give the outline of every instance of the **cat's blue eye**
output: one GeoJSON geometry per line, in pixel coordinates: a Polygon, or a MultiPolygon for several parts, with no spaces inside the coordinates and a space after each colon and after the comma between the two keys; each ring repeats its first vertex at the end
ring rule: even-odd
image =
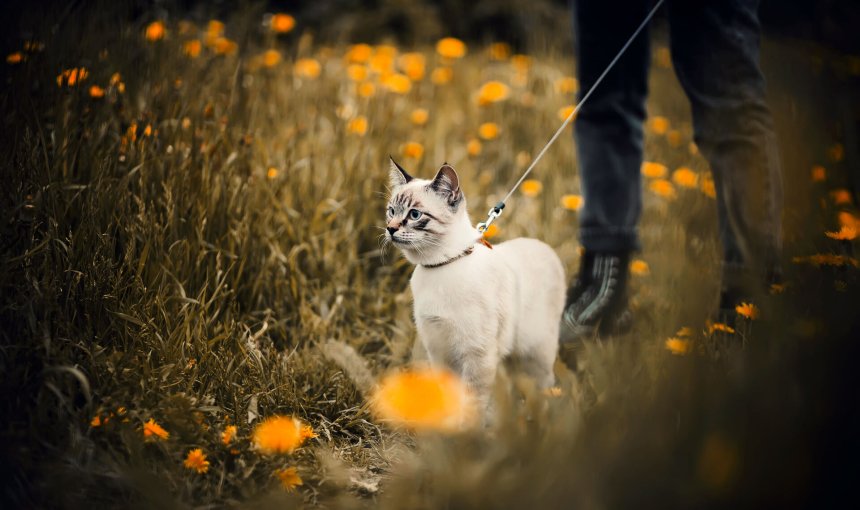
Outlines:
{"type": "Polygon", "coordinates": [[[387,212],[389,216],[393,216],[394,214],[394,208],[392,207],[388,207],[387,212]]]}
{"type": "Polygon", "coordinates": [[[412,220],[416,220],[420,218],[422,216],[422,212],[416,209],[411,209],[408,213],[408,218],[412,220]]]}

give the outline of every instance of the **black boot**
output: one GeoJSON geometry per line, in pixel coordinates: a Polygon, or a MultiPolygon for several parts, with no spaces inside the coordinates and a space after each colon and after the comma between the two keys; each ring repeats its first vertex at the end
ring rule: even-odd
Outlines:
{"type": "Polygon", "coordinates": [[[628,305],[627,287],[630,257],[629,253],[591,253],[585,252],[577,278],[568,291],[568,300],[562,317],[560,338],[561,342],[571,342],[597,334],[614,335],[627,332],[632,324],[632,315],[628,305]]]}

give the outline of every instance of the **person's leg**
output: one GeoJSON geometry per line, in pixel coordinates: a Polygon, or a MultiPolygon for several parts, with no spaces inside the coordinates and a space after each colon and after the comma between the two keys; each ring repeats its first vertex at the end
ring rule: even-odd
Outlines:
{"type": "Polygon", "coordinates": [[[760,28],[757,12],[759,0],[669,0],[669,13],[672,57],[677,76],[691,102],[696,143],[709,162],[715,179],[724,263],[721,308],[733,308],[736,300],[760,290],[761,285],[780,279],[779,258],[781,242],[782,176],[771,114],[765,100],[765,82],[759,67],[760,28]]]}
{"type": "MultiPolygon", "coordinates": [[[[589,98],[574,123],[579,170],[585,203],[580,218],[580,240],[585,250],[577,277],[568,292],[568,300],[561,327],[562,341],[569,341],[592,333],[597,326],[606,332],[622,330],[629,326],[630,316],[627,306],[626,285],[630,252],[639,248],[637,225],[641,210],[641,183],[640,172],[643,148],[642,124],[646,115],[647,77],[650,58],[648,34],[646,29],[635,40],[589,98]]],[[[639,0],[600,2],[589,0],[573,0],[573,14],[580,98],[589,90],[648,13],[651,2],[639,0]]]]}

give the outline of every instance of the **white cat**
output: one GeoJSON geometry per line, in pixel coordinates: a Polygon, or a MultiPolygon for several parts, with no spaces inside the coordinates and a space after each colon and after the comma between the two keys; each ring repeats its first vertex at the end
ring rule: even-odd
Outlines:
{"type": "Polygon", "coordinates": [[[566,284],[563,267],[555,252],[547,245],[535,239],[519,238],[490,247],[471,223],[456,171],[447,163],[442,166],[433,180],[413,178],[391,158],[390,171],[391,194],[387,211],[387,239],[401,250],[409,261],[416,265],[411,281],[418,338],[426,350],[431,364],[448,368],[461,376],[472,389],[485,409],[490,407],[491,390],[501,361],[509,357],[544,388],[554,385],[553,367],[558,348],[559,322],[564,306],[566,284]]]}

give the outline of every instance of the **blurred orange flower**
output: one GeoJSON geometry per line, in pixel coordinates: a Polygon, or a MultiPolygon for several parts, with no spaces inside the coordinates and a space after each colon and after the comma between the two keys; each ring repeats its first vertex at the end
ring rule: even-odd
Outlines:
{"type": "Polygon", "coordinates": [[[558,110],[557,116],[561,121],[565,121],[572,115],[575,110],[575,105],[567,105],[558,110]]]}
{"type": "Polygon", "coordinates": [[[712,334],[715,332],[723,332],[731,334],[735,334],[735,330],[731,327],[724,323],[707,321],[706,323],[706,327],[708,334],[712,334]]]}
{"type": "Polygon", "coordinates": [[[361,136],[365,135],[368,129],[368,119],[364,116],[358,116],[351,120],[347,124],[347,132],[361,136]]]}
{"type": "Polygon", "coordinates": [[[276,470],[274,474],[279,480],[283,488],[288,491],[293,491],[295,487],[303,485],[303,481],[297,472],[297,468],[293,467],[276,470]]]}
{"type": "Polygon", "coordinates": [[[271,68],[276,66],[280,62],[282,58],[280,52],[274,49],[269,49],[263,53],[261,58],[262,64],[266,67],[271,68]]]}
{"type": "Polygon", "coordinates": [[[445,58],[454,59],[462,58],[466,53],[466,45],[461,40],[451,37],[441,39],[437,42],[436,49],[437,53],[445,58]]]}
{"type": "Polygon", "coordinates": [[[850,205],[853,201],[851,192],[849,190],[842,188],[831,190],[830,194],[833,201],[836,205],[850,205]]]}
{"type": "Polygon", "coordinates": [[[104,97],[105,93],[105,90],[97,85],[92,85],[89,90],[89,95],[93,98],[100,98],[104,97]]]}
{"type": "Polygon", "coordinates": [[[735,311],[740,315],[749,319],[757,319],[759,316],[759,311],[757,307],[753,304],[744,302],[736,306],[735,311]]]}
{"type": "Polygon", "coordinates": [[[419,159],[421,158],[424,152],[424,147],[420,143],[411,141],[403,145],[402,149],[402,153],[404,157],[419,159]]]}
{"type": "Polygon", "coordinates": [[[393,73],[381,79],[381,83],[384,88],[398,94],[406,94],[411,90],[412,84],[409,78],[403,74],[393,73]]]}
{"type": "Polygon", "coordinates": [[[429,117],[429,113],[426,109],[422,108],[417,108],[411,112],[410,117],[410,121],[414,124],[419,126],[423,126],[427,122],[429,117]]]}
{"type": "Polygon", "coordinates": [[[356,63],[366,63],[370,58],[373,52],[372,47],[367,44],[360,43],[362,44],[356,44],[349,47],[345,55],[345,59],[349,62],[356,63]]]}
{"type": "Polygon", "coordinates": [[[358,85],[357,91],[358,95],[362,97],[367,98],[372,97],[375,93],[376,88],[371,82],[365,82],[358,85]]]}
{"type": "Polygon", "coordinates": [[[310,439],[318,437],[318,434],[315,433],[310,425],[303,425],[302,429],[301,429],[300,433],[304,440],[310,439]]]}
{"type": "Polygon", "coordinates": [[[497,42],[492,44],[488,48],[488,53],[491,59],[496,60],[505,60],[510,56],[511,52],[511,47],[509,44],[502,42],[497,42]]]}
{"type": "Polygon", "coordinates": [[[187,468],[201,474],[205,473],[208,471],[210,464],[201,448],[197,448],[189,451],[183,464],[187,468]]]}
{"type": "Polygon", "coordinates": [[[834,143],[828,150],[828,156],[832,162],[841,162],[844,158],[844,149],[843,145],[839,143],[834,143]]]}
{"type": "Polygon", "coordinates": [[[350,80],[357,82],[364,81],[367,77],[368,73],[368,69],[364,65],[358,64],[350,64],[347,68],[347,74],[350,80]]]}
{"type": "Polygon", "coordinates": [[[464,383],[455,375],[447,371],[429,368],[417,368],[409,371],[398,372],[387,376],[382,380],[371,398],[372,408],[380,419],[415,429],[448,431],[457,429],[470,423],[474,416],[470,393],[464,383]]]}
{"type": "Polygon", "coordinates": [[[811,180],[814,182],[822,182],[826,180],[826,170],[823,166],[817,165],[812,168],[811,173],[811,180]]]}
{"type": "Polygon", "coordinates": [[[826,236],[833,239],[840,240],[848,241],[853,240],[857,237],[857,231],[855,227],[846,225],[843,225],[839,231],[835,232],[826,232],[826,236]]]}
{"type": "Polygon", "coordinates": [[[278,175],[279,173],[277,168],[275,167],[269,167],[267,170],[267,174],[266,174],[268,179],[275,179],[278,175]]]}
{"type": "Polygon", "coordinates": [[[423,54],[415,52],[403,53],[397,60],[398,66],[409,79],[413,81],[418,81],[424,78],[425,72],[425,57],[423,54]]]}
{"type": "Polygon", "coordinates": [[[580,209],[584,204],[584,200],[581,195],[571,194],[566,194],[561,197],[561,206],[567,210],[576,211],[580,209]]]}
{"type": "Polygon", "coordinates": [[[664,165],[659,163],[645,161],[641,167],[641,173],[645,176],[651,178],[660,178],[665,177],[668,172],[668,168],[664,165]]]}
{"type": "Polygon", "coordinates": [[[234,425],[230,425],[225,427],[225,428],[221,435],[221,440],[222,444],[226,446],[230,444],[236,436],[237,432],[237,427],[234,425]]]}
{"type": "Polygon", "coordinates": [[[24,59],[22,52],[18,51],[20,52],[14,52],[6,56],[6,62],[9,64],[17,64],[23,61],[24,59]]]}
{"type": "Polygon", "coordinates": [[[698,185],[698,174],[687,167],[680,167],[673,172],[672,179],[678,186],[689,188],[696,188],[698,185]]]}
{"type": "Polygon", "coordinates": [[[528,197],[535,197],[542,192],[542,184],[540,181],[532,179],[528,179],[523,181],[520,188],[523,194],[528,197]]]}
{"type": "Polygon", "coordinates": [[[675,355],[683,355],[689,353],[691,349],[691,342],[688,340],[675,337],[671,337],[665,341],[665,348],[675,355]]]}
{"type": "Polygon", "coordinates": [[[840,211],[837,216],[838,220],[840,226],[845,227],[850,227],[856,230],[860,230],[860,218],[855,217],[854,215],[847,211],[840,211]]]}
{"type": "Polygon", "coordinates": [[[640,259],[635,259],[630,264],[630,272],[635,275],[640,276],[645,276],[650,274],[650,269],[648,263],[640,259]]]}
{"type": "Polygon", "coordinates": [[[302,78],[315,79],[319,77],[321,73],[321,65],[317,60],[310,58],[299,58],[294,65],[294,71],[296,75],[302,78]]]}
{"type": "Polygon", "coordinates": [[[394,56],[386,53],[376,53],[370,57],[368,66],[375,74],[385,75],[393,73],[395,60],[394,61],[394,56]]]}
{"type": "Polygon", "coordinates": [[[86,79],[89,74],[85,68],[81,67],[79,68],[73,68],[65,70],[59,75],[58,75],[56,79],[58,86],[62,87],[64,85],[71,87],[86,79]]]}
{"type": "Polygon", "coordinates": [[[90,426],[94,428],[100,427],[103,423],[101,418],[99,415],[95,415],[90,422],[90,426]]]}
{"type": "Polygon", "coordinates": [[[237,52],[237,46],[236,42],[224,37],[219,37],[215,39],[213,44],[215,53],[221,55],[231,55],[237,52]]]}
{"type": "Polygon", "coordinates": [[[499,231],[499,229],[496,224],[492,224],[487,227],[487,228],[483,234],[483,238],[489,239],[497,235],[499,231]]]}
{"type": "Polygon", "coordinates": [[[473,157],[481,154],[482,150],[482,144],[477,138],[473,138],[468,141],[466,146],[468,155],[473,157]]]}
{"type": "Polygon", "coordinates": [[[296,23],[294,17],[288,14],[282,13],[279,13],[272,15],[270,25],[273,32],[280,33],[287,33],[294,29],[296,23]]]}
{"type": "Polygon", "coordinates": [[[201,52],[202,48],[202,45],[200,41],[196,39],[184,42],[183,48],[184,54],[191,58],[197,58],[201,52]]]}
{"type": "Polygon", "coordinates": [[[701,191],[707,196],[712,199],[716,198],[716,194],[715,183],[713,179],[709,176],[703,176],[701,184],[701,191]]]}
{"type": "Polygon", "coordinates": [[[289,416],[272,416],[257,425],[253,433],[253,443],[260,451],[266,454],[279,454],[290,453],[300,446],[305,440],[301,433],[303,424],[299,419],[289,416]]]}
{"type": "Polygon", "coordinates": [[[165,24],[161,21],[155,21],[147,25],[145,32],[145,36],[147,40],[152,41],[157,41],[163,39],[165,35],[165,24]]]}
{"type": "Polygon", "coordinates": [[[680,147],[682,142],[682,135],[680,131],[675,129],[671,129],[666,133],[667,140],[672,147],[680,147]]]}
{"type": "Polygon", "coordinates": [[[449,67],[438,67],[433,70],[431,74],[431,81],[437,85],[441,85],[449,83],[453,78],[453,70],[449,67]]]}
{"type": "Polygon", "coordinates": [[[526,55],[520,54],[516,54],[511,57],[511,63],[516,70],[521,73],[526,73],[530,68],[532,64],[532,58],[526,55]]]}
{"type": "Polygon", "coordinates": [[[478,102],[481,106],[506,100],[510,94],[510,90],[508,86],[498,81],[490,81],[483,84],[479,90],[478,95],[478,102]]]}
{"type": "Polygon", "coordinates": [[[566,76],[556,80],[554,83],[554,87],[557,93],[562,94],[570,94],[576,92],[578,89],[578,82],[576,78],[570,76],[566,76]]]}
{"type": "Polygon", "coordinates": [[[656,134],[661,135],[665,134],[668,130],[670,125],[669,121],[666,117],[660,116],[655,116],[648,120],[650,121],[648,123],[649,128],[652,132],[656,134]]]}
{"type": "Polygon", "coordinates": [[[480,137],[485,140],[491,140],[496,138],[499,136],[500,130],[499,126],[495,123],[491,122],[487,122],[480,125],[478,129],[478,133],[480,137]]]}
{"type": "Polygon", "coordinates": [[[649,189],[656,194],[660,196],[671,200],[676,197],[676,192],[674,187],[671,182],[665,179],[656,179],[651,181],[649,185],[649,189]]]}
{"type": "Polygon", "coordinates": [[[144,423],[143,430],[143,434],[145,438],[150,439],[158,439],[165,440],[169,438],[169,433],[151,418],[150,420],[144,423]]]}

